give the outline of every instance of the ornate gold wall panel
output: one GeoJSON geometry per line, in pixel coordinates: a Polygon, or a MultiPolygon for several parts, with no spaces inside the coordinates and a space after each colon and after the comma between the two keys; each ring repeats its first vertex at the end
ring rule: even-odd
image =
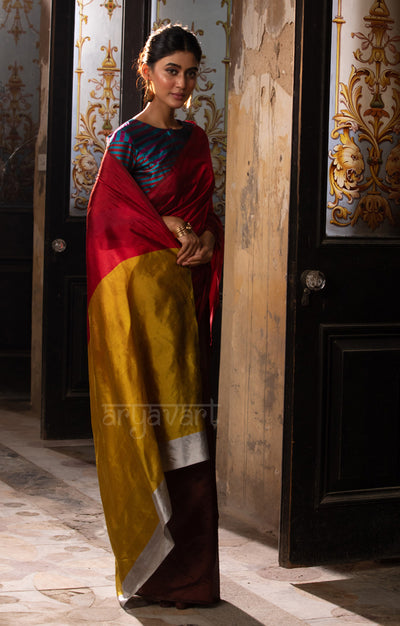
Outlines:
{"type": "Polygon", "coordinates": [[[326,232],[328,236],[363,237],[398,237],[400,233],[400,8],[399,0],[334,0],[333,9],[331,91],[330,114],[331,123],[329,144],[327,222],[326,232]]]}
{"type": "Polygon", "coordinates": [[[223,217],[225,210],[226,133],[227,125],[227,100],[230,38],[231,0],[193,0],[189,2],[185,0],[154,0],[152,4],[152,16],[153,28],[169,23],[180,23],[191,28],[198,36],[204,53],[201,65],[201,69],[189,111],[183,113],[182,117],[193,119],[204,128],[209,138],[216,183],[214,204],[217,213],[223,217]]]}
{"type": "Polygon", "coordinates": [[[0,68],[0,205],[23,205],[32,203],[34,166],[34,148],[39,116],[39,93],[40,77],[38,61],[38,37],[41,6],[40,1],[14,1],[3,1],[0,11],[0,46],[2,62],[0,68]]]}
{"type": "Polygon", "coordinates": [[[99,0],[76,0],[75,25],[75,46],[72,112],[71,179],[70,204],[70,214],[82,216],[86,209],[88,200],[106,144],[107,138],[120,123],[119,115],[120,101],[120,74],[122,31],[122,2],[103,2],[99,0]]]}

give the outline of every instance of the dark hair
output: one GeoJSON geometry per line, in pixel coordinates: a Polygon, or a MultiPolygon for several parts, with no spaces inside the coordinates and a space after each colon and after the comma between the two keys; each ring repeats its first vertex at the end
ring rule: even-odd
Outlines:
{"type": "Polygon", "coordinates": [[[142,72],[143,63],[152,68],[156,62],[165,57],[180,51],[191,52],[199,65],[202,57],[202,51],[196,35],[186,27],[179,24],[169,24],[159,28],[150,34],[144,47],[140,54],[137,62],[139,85],[145,89],[145,100],[151,100],[153,95],[145,81],[142,72]]]}

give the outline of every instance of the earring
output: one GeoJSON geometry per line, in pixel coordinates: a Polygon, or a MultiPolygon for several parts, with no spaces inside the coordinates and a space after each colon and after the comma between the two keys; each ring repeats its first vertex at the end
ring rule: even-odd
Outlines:
{"type": "Polygon", "coordinates": [[[148,77],[146,80],[145,87],[145,91],[144,98],[146,102],[151,102],[154,98],[154,92],[151,80],[148,77]]]}
{"type": "Polygon", "coordinates": [[[192,93],[187,100],[185,102],[183,106],[185,110],[186,114],[186,119],[189,120],[193,121],[194,119],[194,112],[192,109],[192,93]]]}

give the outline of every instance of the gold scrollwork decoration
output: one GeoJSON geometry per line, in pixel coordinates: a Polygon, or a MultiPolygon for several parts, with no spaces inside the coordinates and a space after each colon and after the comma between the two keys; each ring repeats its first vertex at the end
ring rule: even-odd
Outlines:
{"type": "Polygon", "coordinates": [[[351,211],[345,207],[339,206],[341,205],[337,205],[332,209],[332,213],[331,224],[338,226],[347,226],[349,217],[351,215],[351,211]]]}
{"type": "Polygon", "coordinates": [[[102,130],[98,133],[107,136],[112,132],[111,120],[118,114],[119,108],[119,97],[114,92],[119,92],[120,88],[119,82],[117,78],[120,72],[111,52],[118,52],[117,46],[111,47],[111,41],[108,46],[101,46],[101,51],[106,51],[106,56],[101,66],[98,70],[100,76],[100,80],[92,78],[88,81],[95,84],[95,89],[90,92],[91,97],[102,101],[99,107],[99,114],[103,119],[103,123],[102,130]],[[100,91],[100,95],[96,94],[100,91]]]}
{"type": "Polygon", "coordinates": [[[391,189],[389,194],[389,198],[394,200],[396,204],[400,204],[400,140],[397,145],[392,149],[388,156],[386,163],[386,180],[389,185],[391,189]]]}
{"type": "Polygon", "coordinates": [[[210,93],[214,86],[213,82],[207,79],[207,75],[215,71],[215,69],[209,68],[202,62],[195,90],[195,94],[192,100],[190,108],[187,114],[187,119],[194,119],[195,115],[202,111],[204,116],[204,129],[208,137],[210,144],[211,155],[215,178],[215,198],[214,206],[216,213],[220,215],[224,215],[225,199],[225,181],[226,159],[226,133],[224,127],[224,108],[219,109],[216,104],[215,99],[215,94],[210,93]],[[200,82],[204,83],[203,87],[200,82]]]}
{"type": "Polygon", "coordinates": [[[32,94],[26,92],[26,87],[21,77],[22,67],[16,61],[13,65],[9,65],[10,76],[0,93],[0,185],[2,202],[31,201],[33,191],[34,143],[37,128],[32,119],[32,106],[30,101],[32,94]]]}
{"type": "MultiPolygon", "coordinates": [[[[400,148],[398,143],[387,157],[385,166],[386,176],[382,171],[384,160],[384,145],[388,142],[393,143],[395,135],[400,133],[400,74],[397,67],[400,61],[400,52],[397,47],[400,40],[400,36],[391,36],[393,20],[384,0],[375,0],[364,20],[370,32],[366,35],[360,31],[351,35],[361,42],[361,46],[353,53],[360,66],[352,65],[347,85],[340,82],[340,102],[343,106],[334,115],[335,126],[330,136],[341,141],[328,153],[332,162],[329,170],[330,192],[334,199],[327,207],[332,211],[331,224],[338,226],[355,226],[361,218],[373,232],[387,220],[391,225],[395,224],[389,199],[400,205],[400,148]],[[357,205],[353,213],[339,204],[344,196],[350,205],[357,199],[357,205]],[[363,98],[368,91],[371,95],[369,107],[363,110],[363,98]],[[382,94],[390,90],[392,103],[391,111],[382,94]],[[366,142],[368,156],[364,158],[358,143],[366,142]]],[[[344,23],[341,15],[339,22],[344,23]]]]}
{"type": "Polygon", "coordinates": [[[171,23],[171,20],[167,18],[161,19],[162,18],[157,18],[155,22],[153,23],[153,27],[152,27],[154,31],[163,26],[165,26],[171,23]]]}
{"type": "Polygon", "coordinates": [[[215,179],[215,198],[214,206],[216,213],[220,215],[224,214],[226,155],[226,134],[223,127],[224,113],[224,109],[219,109],[216,104],[214,94],[210,95],[199,94],[194,97],[187,118],[192,120],[196,113],[204,106],[203,110],[204,116],[204,129],[209,139],[211,156],[215,179]]]}
{"type": "Polygon", "coordinates": [[[24,30],[22,23],[21,11],[23,12],[28,28],[38,34],[38,30],[34,26],[30,20],[29,14],[31,13],[33,6],[33,0],[15,0],[14,2],[11,0],[3,0],[3,10],[5,13],[4,21],[0,25],[0,29],[5,28],[8,22],[12,20],[8,33],[13,35],[16,44],[17,44],[21,35],[26,34],[27,31],[24,30]]]}
{"type": "Polygon", "coordinates": [[[336,145],[329,155],[333,162],[330,167],[329,177],[330,179],[330,193],[335,196],[334,202],[328,204],[328,208],[334,209],[340,200],[345,196],[350,204],[354,199],[360,197],[359,187],[362,179],[365,166],[363,157],[359,147],[351,136],[348,128],[345,128],[343,132],[339,136],[341,143],[336,145]]]}
{"type": "Polygon", "coordinates": [[[75,72],[77,75],[77,125],[76,134],[80,133],[79,132],[80,109],[81,95],[81,83],[83,71],[82,64],[82,58],[83,46],[86,41],[90,41],[90,36],[83,36],[83,25],[87,24],[88,16],[84,14],[84,9],[94,1],[92,0],[76,0],[79,8],[79,34],[75,45],[78,49],[78,58],[77,65],[75,72]]]}
{"type": "Polygon", "coordinates": [[[215,68],[206,67],[204,56],[200,69],[193,99],[187,117],[191,120],[202,108],[204,116],[204,129],[209,139],[211,155],[215,178],[215,196],[214,207],[217,214],[223,216],[225,212],[225,189],[226,167],[227,135],[226,119],[227,95],[227,83],[229,60],[231,2],[222,0],[221,7],[227,5],[227,18],[225,22],[220,20],[215,24],[223,26],[226,38],[225,64],[225,82],[224,107],[219,109],[216,104],[214,94],[210,93],[214,87],[214,83],[209,79],[209,75],[216,72],[215,68]]]}
{"type": "Polygon", "coordinates": [[[374,230],[387,219],[393,225],[395,224],[388,200],[377,191],[372,191],[360,200],[351,221],[352,225],[356,224],[359,218],[366,222],[371,230],[374,230]]]}
{"type": "Polygon", "coordinates": [[[113,56],[113,52],[117,52],[118,48],[109,42],[108,46],[101,46],[101,50],[107,52],[100,68],[98,68],[99,78],[92,78],[88,80],[94,84],[94,88],[90,93],[90,97],[101,102],[89,102],[86,113],[80,115],[79,130],[76,135],[76,142],[73,149],[79,154],[72,162],[72,178],[75,191],[71,194],[75,209],[85,210],[89,194],[97,174],[98,166],[95,156],[96,152],[102,156],[106,147],[106,139],[113,130],[111,120],[118,115],[119,107],[119,92],[120,88],[119,77],[120,71],[113,56]],[[102,128],[96,132],[96,124],[100,117],[102,121],[102,128]]]}

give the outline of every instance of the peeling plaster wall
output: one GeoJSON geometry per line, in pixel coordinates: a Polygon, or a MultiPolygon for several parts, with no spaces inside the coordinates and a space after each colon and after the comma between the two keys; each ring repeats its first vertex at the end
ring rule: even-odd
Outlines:
{"type": "Polygon", "coordinates": [[[49,80],[50,40],[51,16],[51,0],[41,0],[40,48],[39,54],[41,74],[40,95],[40,114],[39,127],[36,145],[36,157],[34,187],[34,199],[33,254],[32,301],[32,330],[31,353],[31,401],[33,410],[39,415],[41,414],[42,394],[42,360],[43,296],[44,246],[45,220],[46,174],[45,168],[38,166],[39,159],[47,154],[47,131],[48,109],[49,80]]]}
{"type": "Polygon", "coordinates": [[[232,59],[228,107],[228,139],[226,217],[226,251],[225,255],[218,435],[218,477],[221,509],[250,520],[260,529],[277,532],[279,527],[281,476],[285,349],[287,252],[291,148],[294,47],[294,0],[237,0],[233,4],[232,37],[231,41],[232,59]]]}

